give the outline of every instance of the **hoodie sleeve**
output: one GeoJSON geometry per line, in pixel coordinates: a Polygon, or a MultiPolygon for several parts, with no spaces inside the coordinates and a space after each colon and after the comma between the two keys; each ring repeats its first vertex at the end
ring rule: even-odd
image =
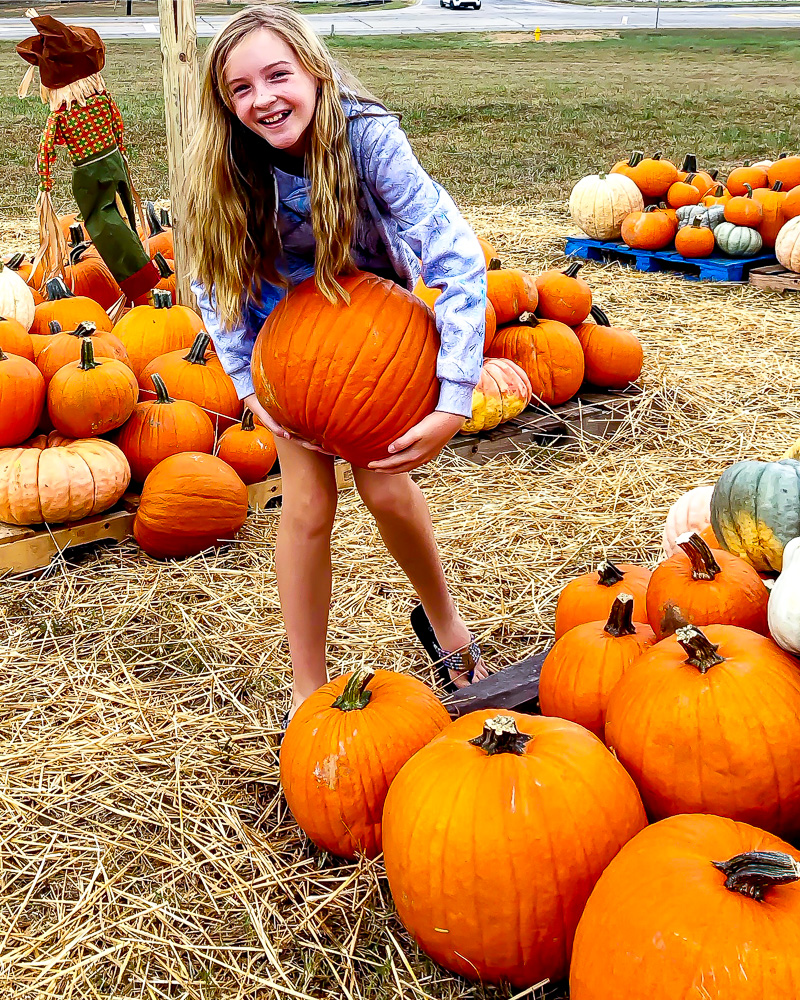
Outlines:
{"type": "Polygon", "coordinates": [[[436,373],[440,381],[440,394],[437,409],[469,417],[471,413],[472,392],[479,379],[483,358],[486,300],[486,274],[484,257],[476,237],[448,194],[431,179],[416,159],[406,136],[393,116],[361,118],[357,144],[357,153],[365,180],[374,195],[385,204],[401,238],[422,261],[422,278],[426,285],[442,290],[434,309],[441,342],[436,373]]]}

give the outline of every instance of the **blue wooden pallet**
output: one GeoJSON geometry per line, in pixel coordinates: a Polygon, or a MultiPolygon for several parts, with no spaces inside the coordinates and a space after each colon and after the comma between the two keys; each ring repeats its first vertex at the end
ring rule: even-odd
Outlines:
{"type": "Polygon", "coordinates": [[[769,253],[750,258],[732,258],[720,254],[700,259],[687,259],[672,250],[648,251],[631,248],[621,241],[599,241],[584,237],[569,237],[566,243],[565,254],[569,256],[598,261],[617,259],[632,263],[638,271],[651,272],[664,270],[677,271],[690,280],[701,280],[735,282],[747,281],[747,276],[752,268],[775,263],[776,259],[773,254],[769,253]]]}

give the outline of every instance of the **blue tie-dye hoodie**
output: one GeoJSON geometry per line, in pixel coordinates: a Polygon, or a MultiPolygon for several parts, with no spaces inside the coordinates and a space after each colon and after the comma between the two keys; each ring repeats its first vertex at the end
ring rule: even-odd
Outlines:
{"type": "MultiPolygon", "coordinates": [[[[436,370],[441,389],[437,409],[470,417],[472,391],[479,378],[483,355],[486,299],[485,261],[476,237],[446,192],[420,166],[396,118],[380,106],[343,99],[359,185],[358,218],[351,251],[357,267],[382,274],[395,274],[411,291],[421,274],[426,286],[441,289],[434,308],[441,344],[436,370]]],[[[222,365],[234,381],[240,399],[254,392],[250,366],[253,344],[266,317],[285,294],[284,289],[263,282],[261,303],[246,302],[242,324],[232,329],[222,327],[211,294],[197,282],[192,283],[199,307],[222,365]]],[[[274,167],[278,209],[277,223],[285,256],[280,268],[292,286],[314,274],[315,239],[312,228],[308,180],[274,167]]]]}

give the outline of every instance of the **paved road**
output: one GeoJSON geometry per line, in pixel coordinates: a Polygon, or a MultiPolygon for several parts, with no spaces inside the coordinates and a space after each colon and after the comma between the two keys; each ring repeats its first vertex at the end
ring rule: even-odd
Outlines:
{"type": "MultiPolygon", "coordinates": [[[[308,15],[319,34],[329,34],[332,28],[336,34],[359,35],[532,30],[538,25],[544,31],[558,29],[629,29],[654,27],[655,10],[613,6],[586,7],[543,0],[483,0],[481,11],[440,9],[438,0],[422,0],[418,5],[390,11],[370,10],[354,13],[308,15]]],[[[660,27],[665,28],[800,28],[800,6],[716,8],[712,7],[682,8],[669,9],[665,4],[660,11],[660,27]]],[[[73,22],[95,27],[105,39],[154,37],[159,34],[158,17],[119,17],[77,18],[73,22]]],[[[24,18],[0,18],[0,39],[22,39],[31,33],[30,22],[24,18]]],[[[199,16],[197,33],[202,37],[212,36],[227,19],[223,16],[199,16]]]]}

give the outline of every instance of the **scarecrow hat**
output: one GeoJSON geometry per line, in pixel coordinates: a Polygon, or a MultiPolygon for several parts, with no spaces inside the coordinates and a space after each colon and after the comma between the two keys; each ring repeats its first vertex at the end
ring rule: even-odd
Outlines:
{"type": "Polygon", "coordinates": [[[97,73],[103,68],[105,60],[105,46],[97,32],[93,28],[67,25],[48,15],[37,15],[30,18],[38,33],[18,43],[16,49],[21,58],[39,69],[42,86],[52,90],[64,87],[97,73]]]}

